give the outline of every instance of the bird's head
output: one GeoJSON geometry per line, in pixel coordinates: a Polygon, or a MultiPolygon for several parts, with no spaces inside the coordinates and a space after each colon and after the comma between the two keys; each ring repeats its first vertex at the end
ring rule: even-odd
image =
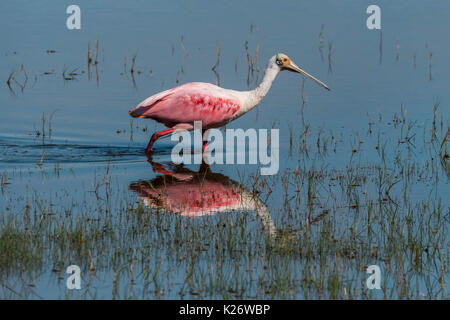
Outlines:
{"type": "Polygon", "coordinates": [[[279,71],[288,70],[294,72],[300,73],[307,77],[311,79],[323,87],[328,90],[330,90],[328,86],[324,83],[319,80],[306,72],[299,67],[286,55],[282,53],[278,53],[275,57],[275,62],[276,66],[281,70],[279,71]]]}

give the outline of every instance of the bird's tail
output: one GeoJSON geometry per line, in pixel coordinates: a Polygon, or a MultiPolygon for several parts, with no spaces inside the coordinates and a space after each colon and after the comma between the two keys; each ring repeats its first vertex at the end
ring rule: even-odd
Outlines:
{"type": "Polygon", "coordinates": [[[142,112],[140,112],[139,108],[134,108],[128,111],[129,115],[135,118],[144,118],[146,117],[142,115],[142,112]]]}

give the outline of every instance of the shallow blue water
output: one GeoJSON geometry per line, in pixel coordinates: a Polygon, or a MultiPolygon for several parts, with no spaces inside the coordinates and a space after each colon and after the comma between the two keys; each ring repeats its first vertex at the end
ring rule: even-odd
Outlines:
{"type": "MultiPolygon", "coordinates": [[[[397,148],[413,162],[424,167],[431,150],[397,143],[406,129],[394,124],[396,117],[404,113],[417,133],[413,142],[420,146],[422,137],[429,135],[433,119],[433,105],[438,102],[437,116],[444,121],[441,135],[450,120],[450,96],[448,88],[450,69],[450,42],[446,41],[450,18],[450,4],[446,1],[433,1],[425,6],[422,1],[376,1],[382,11],[382,30],[368,30],[365,23],[369,1],[258,1],[258,5],[249,1],[156,1],[106,1],[102,3],[84,0],[77,3],[82,11],[82,29],[70,31],[65,27],[67,1],[21,1],[3,2],[0,6],[0,169],[13,178],[2,195],[6,199],[27,189],[46,197],[71,184],[73,202],[84,199],[83,189],[92,184],[92,179],[109,164],[113,177],[132,200],[136,195],[127,189],[132,182],[152,179],[156,176],[143,153],[150,135],[164,127],[150,120],[131,119],[126,111],[152,94],[189,81],[220,82],[220,86],[240,90],[253,88],[262,75],[268,59],[278,52],[286,53],[301,67],[324,82],[332,89],[328,92],[307,79],[302,90],[302,77],[296,74],[282,72],[261,104],[248,114],[229,124],[227,128],[280,129],[280,174],[289,169],[312,166],[341,169],[350,164],[382,163],[380,153],[376,150],[377,132],[368,135],[369,125],[383,119],[378,127],[381,137],[388,143],[386,159],[393,162],[397,148]],[[319,132],[338,141],[338,152],[306,156],[290,149],[291,132],[296,142],[309,124],[313,146],[319,132]],[[245,40],[252,57],[259,46],[258,67],[249,78],[245,40]],[[88,43],[98,64],[87,67],[88,43]],[[215,74],[211,69],[217,61],[216,44],[220,47],[220,61],[215,74]],[[357,153],[351,152],[360,137],[365,141],[357,153]],[[5,83],[12,72],[17,72],[17,82],[5,83]],[[135,73],[131,75],[130,68],[136,54],[135,73]],[[64,79],[71,72],[75,74],[71,80],[64,79]],[[95,53],[97,41],[99,45],[98,57],[95,53]],[[22,64],[27,72],[19,72],[22,64]],[[41,174],[42,166],[49,174],[41,174]]],[[[442,197],[444,209],[450,205],[446,196],[450,190],[449,179],[442,168],[438,167],[440,180],[435,186],[411,185],[411,195],[418,198],[442,197]]],[[[211,169],[237,181],[241,173],[258,173],[257,165],[215,165],[211,169]]],[[[157,142],[155,158],[163,164],[170,165],[169,153],[174,143],[166,139],[157,142]]],[[[277,185],[268,201],[268,207],[277,211],[281,206],[282,185],[277,185]]],[[[43,295],[52,296],[51,287],[43,295]]]]}
{"type": "MultiPolygon", "coordinates": [[[[138,1],[128,4],[116,0],[103,5],[81,0],[82,29],[70,31],[65,27],[65,3],[46,1],[32,4],[16,1],[2,4],[2,18],[0,22],[2,37],[0,68],[1,79],[7,80],[10,73],[24,65],[30,77],[23,94],[18,86],[13,84],[14,96],[2,80],[2,122],[0,134],[28,135],[40,128],[42,112],[49,118],[53,111],[52,126],[54,137],[111,143],[126,141],[129,136],[117,136],[114,131],[129,129],[131,120],[126,111],[153,93],[175,86],[178,72],[179,83],[194,81],[216,82],[216,75],[210,70],[216,61],[216,41],[221,49],[221,60],[218,69],[221,87],[247,90],[247,61],[244,43],[248,38],[250,54],[254,55],[259,41],[260,78],[269,57],[278,52],[285,52],[300,66],[329,85],[332,90],[327,92],[309,80],[304,83],[308,102],[304,116],[314,126],[333,129],[344,127],[348,130],[359,130],[367,125],[367,113],[391,115],[403,105],[411,119],[429,119],[432,114],[433,99],[440,99],[442,113],[448,114],[447,76],[450,66],[447,57],[450,52],[450,45],[445,39],[450,12],[446,1],[436,1],[424,7],[417,1],[394,4],[382,1],[382,64],[379,60],[380,31],[367,30],[365,24],[367,3],[321,1],[317,4],[305,3],[262,1],[256,10],[250,3],[205,1],[190,5],[175,1],[170,3],[138,1]],[[89,40],[94,51],[97,39],[100,45],[97,83],[94,69],[90,82],[87,73],[87,53],[89,40]],[[136,68],[141,74],[135,74],[136,88],[129,76],[122,75],[125,55],[130,69],[132,55],[137,53],[136,68]],[[69,72],[77,68],[77,80],[63,81],[62,74],[65,67],[69,72]],[[319,49],[319,35],[323,24],[323,61],[319,49]],[[332,43],[331,54],[332,72],[328,72],[328,43],[332,43]],[[429,49],[432,53],[432,81],[429,80],[429,49]],[[50,48],[57,53],[46,53],[50,48]],[[49,76],[42,73],[54,71],[49,76]]],[[[257,109],[233,123],[231,127],[271,127],[274,121],[282,131],[281,136],[287,136],[286,127],[299,128],[300,96],[302,77],[291,73],[281,73],[269,94],[257,109]]],[[[153,130],[156,126],[150,121],[138,121],[142,126],[147,125],[153,130]]],[[[144,137],[135,140],[136,144],[145,145],[144,137]]]]}

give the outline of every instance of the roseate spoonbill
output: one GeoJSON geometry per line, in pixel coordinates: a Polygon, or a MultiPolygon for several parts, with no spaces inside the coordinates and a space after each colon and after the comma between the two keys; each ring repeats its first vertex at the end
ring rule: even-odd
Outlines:
{"type": "Polygon", "coordinates": [[[186,217],[193,218],[202,216],[235,211],[254,211],[261,220],[263,229],[271,235],[275,235],[277,230],[268,210],[261,200],[252,193],[247,190],[241,185],[222,174],[212,172],[206,163],[202,163],[198,172],[195,172],[182,167],[177,167],[174,172],[166,170],[164,166],[149,159],[154,171],[160,174],[162,174],[150,181],[140,181],[131,183],[129,189],[135,192],[148,208],[161,209],[168,212],[176,213],[186,217]]]}
{"type": "MultiPolygon", "coordinates": [[[[268,92],[274,79],[280,71],[287,70],[300,73],[314,81],[326,89],[330,90],[325,84],[300,68],[285,54],[279,53],[269,59],[262,81],[256,89],[249,91],[238,91],[225,89],[209,83],[195,82],[185,84],[156,94],[144,100],[136,107],[130,110],[129,114],[133,117],[144,118],[150,118],[164,124],[168,129],[153,134],[146,149],[146,154],[149,154],[155,141],[159,138],[172,133],[178,129],[193,130],[195,121],[202,121],[202,127],[204,131],[210,128],[216,128],[222,126],[246,113],[256,106],[268,92]]],[[[204,141],[202,150],[206,150],[207,142],[204,141]]]]}

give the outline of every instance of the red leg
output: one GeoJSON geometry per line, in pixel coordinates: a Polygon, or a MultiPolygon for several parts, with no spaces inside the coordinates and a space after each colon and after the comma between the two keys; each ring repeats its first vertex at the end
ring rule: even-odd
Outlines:
{"type": "MultiPolygon", "coordinates": [[[[208,144],[208,140],[204,140],[203,140],[202,151],[203,153],[206,152],[208,144]]],[[[203,129],[202,134],[203,139],[205,139],[205,138],[207,139],[207,137],[205,137],[205,129],[204,131],[203,129]]]]}
{"type": "Polygon", "coordinates": [[[151,150],[154,143],[157,139],[161,137],[172,133],[175,130],[172,128],[171,128],[158,132],[154,133],[151,138],[147,146],[145,153],[148,154],[151,150]]]}
{"type": "Polygon", "coordinates": [[[173,172],[167,171],[161,164],[157,163],[152,163],[153,168],[154,172],[159,173],[166,175],[172,176],[173,174],[173,172]]]}

